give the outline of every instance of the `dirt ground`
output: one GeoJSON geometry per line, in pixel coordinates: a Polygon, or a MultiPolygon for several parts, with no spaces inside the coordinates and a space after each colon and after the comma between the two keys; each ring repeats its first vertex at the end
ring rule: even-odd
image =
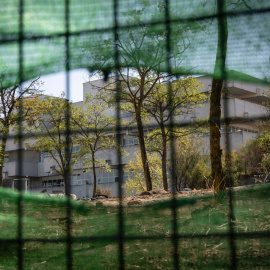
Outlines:
{"type": "MultiPolygon", "coordinates": [[[[159,201],[166,200],[170,199],[173,195],[173,194],[164,190],[160,189],[156,189],[151,191],[146,191],[140,194],[135,195],[131,196],[124,196],[122,200],[122,204],[125,205],[142,205],[159,201]]],[[[175,196],[178,198],[182,198],[186,197],[195,196],[212,195],[214,191],[203,189],[200,190],[182,191],[176,193],[175,196]]],[[[90,204],[97,205],[115,206],[119,205],[119,198],[109,198],[107,199],[98,199],[93,201],[89,201],[90,204]]]]}
{"type": "MultiPolygon", "coordinates": [[[[143,205],[147,204],[164,200],[169,200],[174,195],[170,192],[166,192],[165,190],[161,189],[155,189],[151,191],[146,191],[139,194],[134,195],[130,196],[124,196],[122,200],[122,205],[126,206],[127,205],[143,205]]],[[[196,196],[213,195],[215,191],[206,189],[199,189],[201,190],[182,191],[175,193],[175,197],[178,198],[182,198],[196,196]]],[[[119,205],[119,198],[113,197],[115,198],[99,199],[92,201],[88,201],[90,204],[95,205],[115,206],[119,205]]],[[[234,187],[233,190],[243,189],[249,187],[249,185],[245,186],[242,186],[234,187]]]]}

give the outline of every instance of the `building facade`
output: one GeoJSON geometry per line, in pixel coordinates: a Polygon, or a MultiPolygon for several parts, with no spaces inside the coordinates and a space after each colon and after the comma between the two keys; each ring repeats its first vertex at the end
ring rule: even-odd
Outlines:
{"type": "MultiPolygon", "coordinates": [[[[11,188],[15,188],[19,185],[15,182],[19,179],[24,182],[23,189],[33,192],[40,192],[46,189],[47,193],[56,193],[64,191],[64,183],[62,177],[55,171],[56,165],[51,156],[47,153],[34,151],[29,147],[23,145],[21,150],[22,156],[22,175],[18,175],[19,158],[19,145],[14,142],[13,138],[10,138],[7,143],[6,154],[3,171],[4,185],[11,188]]],[[[231,149],[238,149],[250,139],[255,137],[259,130],[260,117],[267,113],[262,103],[269,100],[267,93],[268,87],[258,80],[256,83],[245,83],[238,81],[228,81],[226,86],[228,90],[228,96],[227,105],[228,111],[227,115],[232,121],[229,134],[231,149]]],[[[101,168],[97,168],[97,174],[98,184],[102,189],[109,188],[114,196],[118,196],[119,175],[118,168],[117,155],[115,149],[109,149],[106,151],[98,153],[98,158],[105,159],[107,164],[111,167],[111,171],[108,172],[101,168]]],[[[79,199],[87,196],[91,197],[93,190],[93,176],[91,172],[86,170],[83,166],[82,160],[79,159],[74,165],[70,178],[71,193],[75,194],[79,199]]],[[[123,148],[129,155],[123,156],[123,165],[127,164],[133,157],[135,152],[139,150],[138,140],[136,136],[136,127],[132,127],[122,131],[121,140],[123,148]]],[[[204,102],[203,107],[197,108],[190,114],[178,118],[177,121],[181,122],[192,123],[197,119],[203,119],[208,117],[210,105],[208,99],[204,102]]],[[[105,82],[102,80],[90,81],[83,84],[83,91],[84,101],[72,104],[75,106],[82,106],[87,94],[95,94],[98,88],[103,86],[105,82]]],[[[203,84],[202,92],[209,96],[211,89],[211,78],[203,76],[196,79],[203,84]]],[[[204,141],[203,154],[209,154],[209,135],[206,134],[202,139],[204,141]]],[[[221,128],[221,145],[225,146],[225,131],[223,125],[221,128]]],[[[73,152],[76,153],[80,148],[74,147],[73,152]]],[[[124,119],[132,116],[123,114],[124,119]]],[[[222,108],[223,116],[224,118],[224,109],[222,108]]],[[[126,179],[124,174],[124,180],[126,179]]]]}

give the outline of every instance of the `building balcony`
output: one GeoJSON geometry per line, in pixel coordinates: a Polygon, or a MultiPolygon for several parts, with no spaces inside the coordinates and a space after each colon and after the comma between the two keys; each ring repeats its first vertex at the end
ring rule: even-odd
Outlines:
{"type": "Polygon", "coordinates": [[[227,116],[231,118],[238,118],[246,120],[259,120],[262,116],[266,114],[266,110],[264,106],[247,101],[235,98],[232,98],[228,100],[228,114],[227,116]]]}

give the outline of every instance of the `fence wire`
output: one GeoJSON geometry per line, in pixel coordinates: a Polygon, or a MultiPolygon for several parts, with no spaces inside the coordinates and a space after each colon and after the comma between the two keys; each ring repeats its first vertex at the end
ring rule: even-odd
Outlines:
{"type": "MultiPolygon", "coordinates": [[[[66,98],[70,99],[70,70],[87,67],[90,71],[101,70],[106,78],[108,74],[113,74],[119,83],[121,74],[117,71],[127,68],[152,68],[156,72],[161,72],[176,76],[206,74],[226,81],[233,79],[248,81],[247,77],[236,76],[232,69],[251,74],[262,79],[269,74],[269,47],[270,43],[268,35],[270,5],[268,1],[231,1],[227,0],[205,1],[176,1],[172,0],[158,1],[111,0],[101,1],[44,1],[22,0],[6,1],[0,0],[0,54],[1,88],[5,89],[17,83],[21,85],[27,80],[40,75],[64,70],[66,74],[66,98]],[[125,53],[120,49],[121,35],[136,38],[143,26],[149,30],[143,44],[131,46],[131,55],[142,54],[142,60],[126,60],[125,53]],[[150,35],[163,29],[164,39],[156,44],[151,44],[155,39],[150,35]],[[184,35],[182,42],[175,42],[175,35],[180,32],[184,35]],[[160,46],[161,54],[152,55],[151,51],[156,46],[160,46]],[[93,48],[101,63],[96,62],[93,53],[89,48],[93,48]],[[214,63],[216,54],[221,54],[217,67],[214,63]],[[218,39],[217,32],[221,34],[220,49],[217,45],[218,39]],[[106,47],[107,42],[113,42],[112,50],[106,47]],[[125,17],[133,15],[136,20],[129,20],[125,17]],[[224,38],[229,30],[228,42],[224,38]],[[157,56],[160,63],[156,66],[157,56]],[[175,58],[181,51],[180,58],[175,58]],[[103,61],[102,55],[108,58],[103,61]]],[[[218,198],[208,197],[178,201],[173,191],[172,199],[167,206],[165,202],[154,205],[151,213],[149,208],[126,210],[123,204],[123,155],[120,149],[117,153],[119,177],[119,207],[105,210],[98,214],[96,209],[88,209],[73,203],[69,197],[64,200],[35,199],[28,195],[23,195],[21,181],[19,187],[20,193],[11,194],[2,190],[2,207],[6,206],[13,214],[12,201],[17,207],[17,221],[10,217],[10,221],[17,224],[17,238],[1,236],[0,243],[10,249],[15,244],[17,250],[16,269],[42,269],[43,264],[29,266],[25,245],[35,243],[40,245],[53,244],[49,248],[65,261],[53,266],[56,269],[94,269],[86,264],[88,253],[82,253],[80,258],[76,258],[77,243],[90,251],[92,243],[106,243],[106,252],[114,249],[114,255],[108,254],[108,264],[95,265],[95,269],[107,269],[111,266],[121,269],[135,269],[137,262],[130,259],[134,254],[128,250],[133,243],[145,243],[144,252],[150,249],[157,250],[146,260],[153,261],[167,253],[163,260],[169,261],[163,265],[150,267],[152,262],[139,267],[143,269],[192,269],[197,267],[217,269],[218,262],[213,257],[213,262],[206,266],[195,262],[210,255],[202,257],[189,253],[194,259],[185,257],[187,253],[184,247],[193,248],[197,243],[200,249],[207,249],[207,243],[214,243],[211,252],[215,254],[218,245],[216,239],[228,240],[225,263],[221,264],[220,269],[239,269],[243,267],[252,268],[258,264],[239,263],[246,244],[248,249],[253,250],[246,240],[250,238],[259,248],[261,255],[257,257],[263,261],[263,268],[269,266],[269,226],[249,231],[239,230],[236,217],[241,207],[248,198],[244,192],[235,194],[231,188],[218,198]],[[42,206],[45,214],[51,215],[49,206],[55,206],[66,213],[62,226],[65,234],[54,238],[42,237],[31,237],[26,219],[30,219],[28,202],[31,201],[41,212],[42,206]],[[225,214],[227,231],[211,231],[206,233],[199,228],[197,233],[181,228],[186,225],[178,223],[183,219],[181,211],[185,214],[195,205],[201,204],[209,210],[209,218],[216,211],[213,205],[218,200],[223,202],[223,210],[217,214],[225,214]],[[89,236],[85,227],[84,235],[74,235],[73,231],[76,221],[73,216],[81,211],[88,216],[97,215],[103,221],[104,231],[89,236]],[[157,213],[169,221],[164,227],[172,233],[136,234],[136,225],[140,219],[147,224],[147,218],[155,220],[157,213]],[[105,211],[117,214],[117,221],[103,215],[105,211]],[[65,244],[65,253],[58,253],[58,249],[64,248],[61,244],[65,244]],[[162,249],[163,244],[165,249],[171,247],[169,254],[162,249]],[[112,258],[117,254],[117,264],[112,258]],[[109,227],[111,221],[111,227],[116,226],[115,231],[109,227]],[[84,265],[80,264],[78,260],[83,261],[84,265]],[[169,238],[170,244],[166,243],[169,238]]],[[[121,85],[117,82],[115,95],[116,107],[116,143],[121,146],[121,135],[125,125],[121,119],[121,85]]],[[[249,191],[250,196],[259,199],[265,215],[269,218],[267,207],[269,200],[269,187],[249,191]]],[[[18,175],[23,175],[23,139],[28,136],[23,132],[23,120],[19,124],[18,138],[19,142],[19,162],[18,175]]],[[[65,133],[68,152],[71,136],[75,133],[70,128],[70,112],[67,106],[66,114],[65,133]]],[[[224,123],[227,129],[233,122],[229,115],[228,97],[224,94],[224,123]]],[[[190,123],[178,122],[171,116],[169,125],[171,129],[180,126],[190,126],[190,123]]],[[[170,158],[174,161],[174,135],[170,134],[170,158]]],[[[168,103],[171,108],[173,100],[171,84],[168,83],[168,103]]],[[[226,131],[226,154],[231,152],[229,132],[226,131]]],[[[9,263],[4,260],[5,253],[1,247],[2,257],[1,267],[7,267],[9,263]]],[[[94,244],[94,254],[102,251],[94,244]]],[[[171,178],[175,177],[175,169],[172,164],[171,178]]],[[[23,104],[18,108],[23,118],[23,104]]],[[[199,223],[206,217],[196,221],[199,227],[204,225],[199,223]]],[[[154,221],[149,227],[157,228],[154,221]]],[[[248,120],[258,121],[258,116],[248,120]]]]}

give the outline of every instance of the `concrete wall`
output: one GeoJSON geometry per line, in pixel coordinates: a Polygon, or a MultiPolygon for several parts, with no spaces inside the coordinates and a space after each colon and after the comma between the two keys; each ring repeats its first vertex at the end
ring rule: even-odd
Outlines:
{"type": "MultiPolygon", "coordinates": [[[[87,196],[91,198],[93,195],[93,185],[85,184],[83,185],[72,185],[71,188],[71,194],[75,194],[76,195],[78,199],[82,199],[82,198],[87,196]]],[[[119,183],[106,183],[102,184],[98,184],[101,189],[110,189],[113,197],[117,197],[118,195],[118,187],[119,183]]],[[[51,194],[57,191],[62,191],[64,194],[64,186],[62,187],[46,187],[47,193],[47,194],[51,194]]],[[[35,193],[39,193],[43,190],[45,189],[45,188],[37,183],[35,185],[31,187],[30,191],[35,193]]],[[[124,189],[123,192],[124,194],[124,189]]]]}
{"type": "MultiPolygon", "coordinates": [[[[27,151],[23,150],[22,153],[22,176],[27,176],[25,175],[31,176],[35,176],[35,178],[38,174],[38,172],[39,152],[27,150],[27,151]]],[[[7,176],[10,177],[18,175],[19,171],[19,152],[17,151],[10,151],[9,154],[9,161],[4,163],[4,167],[3,172],[7,172],[7,176]]]]}
{"type": "MultiPolygon", "coordinates": [[[[239,128],[235,128],[234,130],[227,135],[229,135],[230,145],[230,149],[234,150],[238,150],[248,142],[248,140],[254,139],[256,137],[257,133],[243,130],[243,129],[239,131],[235,131],[239,128]]],[[[210,153],[210,147],[209,134],[201,137],[200,139],[202,142],[202,153],[205,155],[209,155],[210,153]]],[[[223,131],[221,134],[221,147],[225,147],[225,134],[223,131]]]]}
{"type": "MultiPolygon", "coordinates": [[[[36,163],[28,162],[24,162],[23,160],[22,165],[22,175],[25,176],[34,176],[34,177],[38,175],[38,164],[36,163]]],[[[8,177],[17,176],[19,172],[19,162],[17,161],[12,161],[14,162],[9,162],[7,168],[5,165],[5,169],[8,168],[8,177]]]]}

